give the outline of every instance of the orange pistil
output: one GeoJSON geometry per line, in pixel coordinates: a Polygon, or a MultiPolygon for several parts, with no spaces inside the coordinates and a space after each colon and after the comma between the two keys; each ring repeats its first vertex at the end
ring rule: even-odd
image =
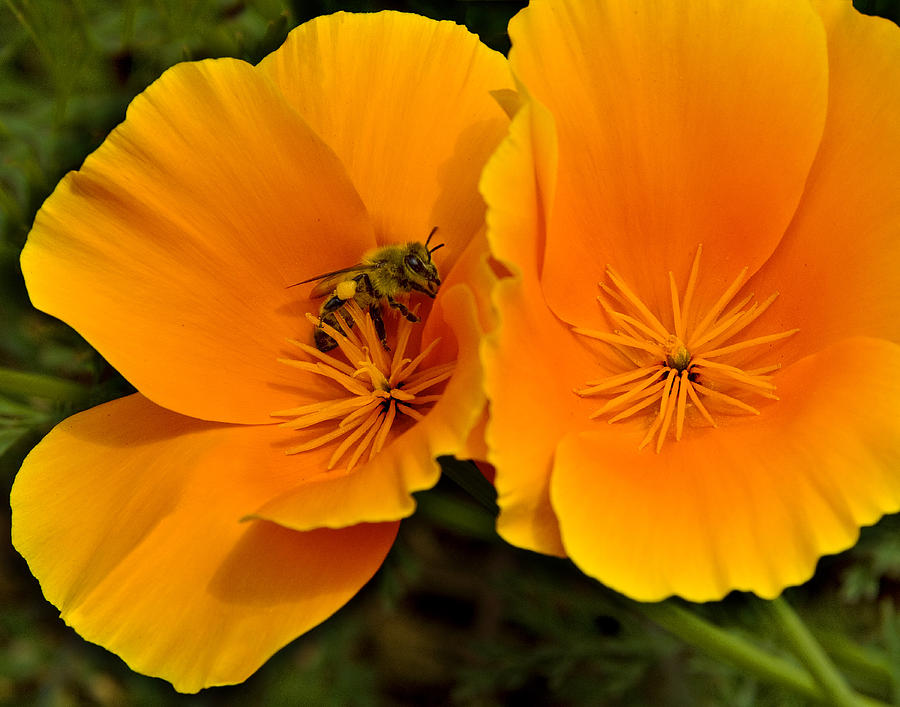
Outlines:
{"type": "MultiPolygon", "coordinates": [[[[276,417],[291,417],[281,425],[297,430],[333,425],[333,429],[287,450],[287,454],[301,453],[340,439],[326,467],[331,470],[350,451],[345,467],[351,471],[368,449],[368,459],[372,459],[384,446],[399,414],[420,422],[429,407],[440,398],[440,393],[422,394],[447,380],[453,373],[455,361],[418,370],[420,366],[441,340],[435,339],[414,358],[404,358],[413,324],[404,317],[399,318],[394,352],[385,351],[375,330],[371,317],[363,312],[354,301],[343,309],[352,319],[354,327],[346,326],[342,316],[336,317],[342,331],[323,323],[324,331],[335,340],[345,360],[298,341],[289,341],[315,360],[280,359],[283,363],[332,380],[343,393],[334,398],[272,413],[276,417]]],[[[312,324],[319,325],[318,317],[307,315],[312,324]]]]}
{"type": "Polygon", "coordinates": [[[690,317],[690,309],[697,283],[702,246],[698,246],[683,297],[679,299],[676,283],[671,270],[669,276],[674,333],[667,329],[630,288],[612,267],[607,266],[607,273],[612,285],[600,284],[604,294],[597,298],[615,329],[611,333],[575,328],[575,332],[603,342],[610,346],[624,365],[625,371],[586,383],[586,387],[575,392],[583,397],[602,396],[610,399],[592,414],[592,419],[610,413],[609,423],[626,419],[657,404],[656,413],[639,447],[644,448],[656,436],[656,452],[660,451],[674,419],[675,439],[681,440],[689,407],[711,426],[718,426],[707,406],[727,412],[759,414],[759,410],[741,399],[749,394],[777,400],[771,374],[779,368],[778,364],[749,370],[725,361],[738,353],[787,338],[799,330],[793,329],[727,344],[767,310],[777,297],[777,292],[763,302],[750,304],[752,294],[726,310],[743,283],[747,273],[746,267],[703,316],[690,317]]]}

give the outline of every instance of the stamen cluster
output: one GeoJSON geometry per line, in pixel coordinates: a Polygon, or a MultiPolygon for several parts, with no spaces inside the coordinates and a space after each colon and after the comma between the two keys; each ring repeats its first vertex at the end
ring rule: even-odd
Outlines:
{"type": "MultiPolygon", "coordinates": [[[[369,461],[383,448],[389,437],[398,414],[414,421],[422,420],[428,408],[440,398],[440,393],[423,394],[450,378],[456,364],[452,362],[419,369],[422,363],[436,347],[441,339],[435,339],[414,358],[405,357],[413,325],[404,317],[399,317],[394,352],[383,349],[370,316],[353,301],[342,309],[353,323],[352,328],[343,315],[336,317],[340,330],[326,324],[320,324],[337,343],[338,349],[328,353],[294,339],[289,342],[307,354],[308,359],[280,359],[283,363],[333,381],[339,394],[330,399],[272,413],[276,417],[291,417],[281,425],[298,431],[333,426],[328,431],[287,450],[286,454],[298,454],[340,439],[326,467],[331,470],[350,452],[346,465],[347,470],[353,469],[367,451],[369,461]],[[339,351],[344,360],[335,355],[339,351]]],[[[308,314],[308,319],[315,325],[320,325],[318,317],[308,314]]]]}
{"type": "Polygon", "coordinates": [[[588,382],[584,388],[575,391],[578,395],[610,397],[604,405],[591,414],[591,419],[610,414],[609,423],[626,419],[658,403],[657,411],[639,447],[643,449],[656,436],[655,451],[660,452],[674,419],[675,439],[681,440],[689,405],[712,427],[718,426],[707,406],[713,406],[725,412],[759,414],[759,410],[741,399],[749,394],[777,400],[771,374],[781,366],[777,364],[746,370],[725,361],[737,353],[785,339],[799,330],[793,329],[732,343],[728,343],[766,311],[777,298],[777,292],[761,303],[751,303],[752,293],[728,308],[747,276],[746,266],[721,296],[702,317],[690,315],[699,273],[702,245],[697,250],[683,297],[679,297],[673,273],[668,272],[674,333],[663,325],[613,268],[608,266],[606,272],[611,284],[600,283],[602,293],[598,299],[614,330],[609,332],[575,328],[575,332],[603,342],[612,349],[623,372],[588,382]]]}

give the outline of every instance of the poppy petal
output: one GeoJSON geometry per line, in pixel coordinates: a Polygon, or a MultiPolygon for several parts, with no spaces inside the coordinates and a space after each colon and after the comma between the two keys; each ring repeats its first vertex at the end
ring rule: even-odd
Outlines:
{"type": "Polygon", "coordinates": [[[251,517],[269,520],[297,530],[321,527],[342,527],[352,523],[395,520],[410,515],[416,507],[411,493],[432,487],[438,480],[440,468],[435,459],[443,455],[465,456],[468,435],[479,422],[484,406],[484,398],[481,392],[481,367],[478,355],[480,332],[475,301],[467,286],[460,285],[443,292],[429,318],[440,317],[444,318],[444,336],[457,342],[456,368],[440,398],[426,416],[390,442],[367,463],[349,473],[327,472],[304,482],[261,506],[251,517]]]}
{"type": "Polygon", "coordinates": [[[632,598],[651,602],[675,594],[696,602],[719,599],[732,589],[748,590],[770,599],[787,587],[809,579],[820,555],[842,551],[855,543],[860,526],[875,523],[883,514],[900,510],[900,376],[900,346],[879,339],[846,339],[790,366],[779,375],[779,402],[774,402],[758,417],[738,417],[716,429],[696,430],[679,442],[666,445],[660,454],[637,450],[635,435],[622,434],[616,425],[598,424],[594,431],[572,434],[561,441],[553,470],[552,496],[567,553],[582,570],[632,598]]]}
{"type": "MultiPolygon", "coordinates": [[[[489,264],[490,256],[484,225],[468,244],[448,275],[442,287],[449,297],[439,296],[424,328],[422,341],[428,342],[440,337],[445,350],[436,352],[438,359],[456,357],[459,380],[467,379],[473,387],[467,394],[463,387],[456,388],[460,395],[458,403],[460,413],[468,415],[480,408],[477,418],[468,418],[464,425],[454,425],[460,431],[468,425],[468,438],[452,454],[460,459],[482,459],[486,457],[485,431],[488,414],[486,400],[483,394],[483,370],[479,352],[480,340],[497,326],[496,315],[490,299],[491,291],[499,278],[489,264]],[[459,335],[465,336],[466,341],[460,349],[457,340],[459,335]]],[[[453,408],[444,408],[448,413],[453,408]]]]}
{"type": "Polygon", "coordinates": [[[22,256],[26,284],[35,306],[70,323],[142,392],[160,405],[198,418],[231,422],[269,422],[269,412],[293,405],[307,393],[294,387],[291,369],[277,362],[285,338],[311,335],[303,313],[319,309],[302,291],[285,287],[306,277],[353,262],[375,242],[365,209],[336,156],[289,107],[275,87],[253,67],[239,60],[223,59],[177,65],[133,101],[125,120],[85,162],[81,169],[66,176],[38,214],[22,256]]]}
{"type": "MultiPolygon", "coordinates": [[[[476,299],[478,328],[482,332],[489,332],[496,324],[496,317],[490,302],[490,293],[498,278],[489,264],[490,252],[486,235],[486,230],[483,226],[474,236],[445,278],[441,290],[446,292],[458,285],[465,285],[476,299]]],[[[448,327],[442,316],[437,316],[426,321],[422,339],[427,342],[442,335],[441,332],[448,327]]],[[[440,296],[435,304],[441,304],[440,296]]]]}
{"type": "Polygon", "coordinates": [[[829,106],[824,135],[801,205],[782,243],[754,280],[746,286],[760,292],[780,291],[780,297],[766,318],[766,325],[778,328],[799,327],[800,332],[782,345],[786,362],[815,351],[842,337],[866,335],[900,342],[900,129],[900,84],[897,80],[897,67],[900,63],[900,28],[887,20],[861,15],[848,2],[815,2],[828,31],[829,69],[829,106]]]}
{"type": "Polygon", "coordinates": [[[827,60],[822,22],[806,3],[787,3],[777,0],[751,2],[636,3],[626,0],[603,2],[536,0],[511,21],[511,64],[517,77],[554,116],[559,134],[559,170],[555,201],[548,222],[547,249],[543,273],[544,293],[554,312],[574,325],[593,326],[603,318],[594,298],[607,263],[638,288],[651,311],[663,311],[669,304],[667,272],[671,269],[680,283],[686,277],[698,245],[702,242],[704,276],[699,283],[695,301],[701,306],[716,298],[745,265],[755,271],[775,248],[796,208],[821,135],[827,100],[827,60]]]}
{"type": "Polygon", "coordinates": [[[538,104],[527,101],[515,116],[508,135],[488,164],[480,185],[488,206],[488,236],[493,254],[514,275],[500,280],[494,290],[493,299],[499,322],[497,328],[487,336],[481,350],[485,369],[485,387],[492,411],[487,428],[488,459],[498,469],[495,481],[500,509],[497,528],[500,535],[517,546],[549,554],[563,555],[556,518],[550,505],[549,481],[554,449],[559,439],[581,419],[588,419],[572,389],[583,381],[578,379],[588,364],[583,349],[572,346],[572,336],[567,327],[546,308],[537,279],[544,233],[543,206],[553,184],[536,183],[536,174],[552,179],[553,169],[538,170],[538,166],[552,165],[556,155],[552,119],[538,104]]]}
{"type": "Polygon", "coordinates": [[[284,45],[262,61],[259,67],[279,85],[287,99],[340,157],[371,215],[379,242],[423,240],[433,226],[440,227],[435,237],[447,246],[435,256],[446,272],[483,223],[484,207],[476,188],[481,168],[504,134],[509,120],[489,91],[513,87],[506,58],[482,44],[477,36],[450,22],[437,22],[411,13],[381,12],[369,14],[340,13],[315,19],[292,31],[284,45]]]}
{"type": "Polygon", "coordinates": [[[170,680],[179,691],[194,692],[206,686],[241,682],[287,642],[324,620],[351,598],[378,568],[396,536],[396,522],[300,533],[264,521],[240,522],[246,512],[291,483],[291,468],[268,447],[277,427],[221,425],[178,416],[136,394],[89,410],[60,423],[28,456],[15,482],[11,496],[13,542],[66,622],[87,639],[119,654],[134,670],[170,680]]]}

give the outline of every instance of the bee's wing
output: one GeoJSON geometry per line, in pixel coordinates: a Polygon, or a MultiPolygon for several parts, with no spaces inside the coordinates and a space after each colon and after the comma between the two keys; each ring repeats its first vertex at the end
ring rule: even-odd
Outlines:
{"type": "Polygon", "coordinates": [[[311,291],[309,297],[313,299],[325,296],[333,291],[337,283],[346,279],[348,275],[365,272],[373,270],[375,266],[366,264],[357,264],[352,266],[325,273],[294,284],[287,287],[293,287],[315,281],[318,281],[311,291]]]}
{"type": "MultiPolygon", "coordinates": [[[[325,275],[324,275],[310,291],[309,298],[312,299],[323,297],[331,293],[339,282],[346,278],[346,274],[354,272],[354,269],[350,268],[325,275]]],[[[310,283],[313,279],[306,281],[310,283]]]]}

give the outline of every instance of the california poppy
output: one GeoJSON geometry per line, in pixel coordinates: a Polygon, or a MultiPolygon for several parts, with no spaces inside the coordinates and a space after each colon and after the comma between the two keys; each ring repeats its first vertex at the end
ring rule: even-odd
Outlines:
{"type": "Polygon", "coordinates": [[[720,598],[734,588],[770,597],[810,577],[820,556],[852,546],[860,527],[900,508],[900,184],[900,96],[895,79],[900,60],[900,29],[885,20],[861,16],[845,0],[659,3],[611,0],[603,3],[536,0],[510,24],[512,70],[529,96],[483,178],[492,251],[513,275],[495,286],[499,326],[483,348],[492,418],[486,434],[501,507],[498,530],[511,543],[545,553],[569,556],[584,572],[638,600],[658,600],[673,594],[698,601],[720,598]]]}
{"type": "Polygon", "coordinates": [[[431,486],[438,477],[437,455],[472,455],[468,437],[484,413],[476,342],[487,311],[476,298],[490,272],[484,264],[483,202],[476,188],[481,167],[506,130],[508,120],[489,92],[511,87],[506,60],[458,25],[389,12],[369,15],[336,14],[306,23],[257,67],[230,58],[181,64],[171,69],[132,102],[125,120],[79,170],[66,176],[39,212],[21,259],[33,304],[72,325],[140,391],[79,414],[57,426],[26,459],[12,490],[13,542],[65,620],[83,636],[117,653],[135,670],[167,679],[183,692],[243,680],[275,651],[337,610],[372,576],[392,544],[399,520],[414,510],[411,492],[431,486]],[[443,282],[435,301],[414,292],[407,303],[422,322],[414,324],[385,306],[388,352],[363,314],[348,303],[339,348],[323,354],[311,344],[322,299],[309,299],[312,286],[288,287],[305,279],[356,263],[376,245],[423,240],[434,226],[445,247],[433,254],[443,282]]]}

